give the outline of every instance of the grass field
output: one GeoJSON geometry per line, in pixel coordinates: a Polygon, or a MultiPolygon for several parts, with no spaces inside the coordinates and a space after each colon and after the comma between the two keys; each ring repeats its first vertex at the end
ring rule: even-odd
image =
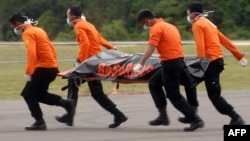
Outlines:
{"type": "MultiPolygon", "coordinates": [[[[0,46],[0,66],[1,70],[0,73],[1,77],[0,80],[0,99],[14,99],[21,98],[20,93],[25,83],[24,75],[25,65],[25,47],[21,45],[17,45],[9,46],[0,46]]],[[[250,89],[250,78],[249,74],[250,70],[250,66],[241,67],[235,59],[226,49],[225,52],[225,69],[221,76],[222,90],[231,90],[250,89]]],[[[78,51],[78,46],[67,46],[63,45],[61,46],[58,45],[56,46],[60,68],[60,72],[66,70],[73,68],[73,66],[76,54],[78,51]]],[[[119,94],[129,94],[144,93],[148,93],[147,83],[143,84],[121,84],[117,92],[119,94]]],[[[58,77],[51,85],[49,91],[60,95],[65,97],[67,93],[66,91],[61,91],[61,88],[67,84],[67,80],[58,77]]],[[[134,53],[143,53],[147,46],[130,46],[116,46],[120,51],[133,54],[134,53]]],[[[104,91],[108,94],[113,93],[113,83],[109,81],[103,81],[104,91]]],[[[195,55],[195,45],[184,45],[184,50],[187,55],[195,55]]],[[[80,96],[89,95],[88,87],[85,84],[81,86],[79,93],[80,96]]],[[[241,51],[250,53],[250,46],[238,46],[241,51]]],[[[202,82],[198,87],[198,91],[204,91],[204,85],[202,82]]]]}

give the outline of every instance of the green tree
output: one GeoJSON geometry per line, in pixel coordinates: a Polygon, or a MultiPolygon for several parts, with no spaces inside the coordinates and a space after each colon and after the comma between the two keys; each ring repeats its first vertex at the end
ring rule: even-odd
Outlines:
{"type": "Polygon", "coordinates": [[[130,37],[128,32],[124,27],[124,22],[121,20],[115,20],[110,24],[104,24],[102,27],[102,35],[109,40],[117,41],[122,40],[130,40],[130,37]]]}
{"type": "Polygon", "coordinates": [[[48,10],[41,15],[38,19],[39,23],[39,27],[40,26],[47,32],[50,39],[53,40],[55,37],[56,39],[56,37],[59,32],[58,30],[60,25],[59,26],[58,21],[55,17],[54,19],[55,15],[52,10],[48,9],[50,10],[48,10]]]}
{"type": "MultiPolygon", "coordinates": [[[[186,22],[186,8],[189,3],[194,1],[192,0],[83,0],[85,1],[74,0],[2,0],[0,7],[0,40],[8,41],[19,40],[21,39],[14,34],[8,22],[9,16],[15,12],[20,11],[35,20],[39,20],[39,26],[43,27],[47,32],[51,39],[56,40],[74,40],[74,36],[72,36],[72,29],[66,24],[66,12],[68,7],[72,5],[79,5],[83,8],[83,12],[87,18],[87,20],[94,24],[95,26],[103,35],[112,40],[147,40],[148,34],[138,24],[136,20],[137,12],[141,9],[146,8],[150,9],[155,13],[157,17],[162,17],[164,20],[177,26],[180,31],[183,40],[192,39],[191,25],[186,22]]],[[[216,11],[207,17],[209,19],[225,34],[232,39],[249,39],[250,37],[249,31],[250,13],[250,9],[249,0],[220,0],[222,1],[214,0],[200,0],[204,7],[205,11],[212,10],[216,11]]]]}

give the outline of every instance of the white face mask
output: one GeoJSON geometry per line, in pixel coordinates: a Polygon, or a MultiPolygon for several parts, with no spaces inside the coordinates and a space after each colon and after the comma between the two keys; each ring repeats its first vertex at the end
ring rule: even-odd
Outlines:
{"type": "Polygon", "coordinates": [[[145,24],[143,26],[144,30],[149,30],[150,27],[145,24]]]}
{"type": "Polygon", "coordinates": [[[189,17],[191,17],[193,13],[191,13],[188,17],[187,15],[187,19],[188,23],[192,24],[193,22],[193,20],[189,17]]]}
{"type": "Polygon", "coordinates": [[[25,26],[29,24],[36,25],[38,24],[38,21],[33,21],[33,19],[26,19],[28,20],[24,21],[24,23],[15,28],[14,29],[14,33],[18,35],[20,35],[24,32],[22,31],[25,26]],[[19,28],[21,29],[16,29],[19,28]]]}
{"type": "MultiPolygon", "coordinates": [[[[72,21],[71,22],[69,18],[67,18],[67,23],[68,25],[73,27],[74,26],[74,22],[77,22],[75,21],[80,20],[78,19],[76,19],[72,21]]],[[[81,18],[79,18],[83,20],[84,20],[82,16],[81,18]]]]}
{"type": "Polygon", "coordinates": [[[22,24],[15,28],[14,28],[14,32],[16,35],[21,35],[23,31],[22,31],[24,27],[26,25],[26,23],[22,24]],[[20,28],[19,30],[17,28],[20,28]],[[21,27],[21,28],[20,27],[21,27]]]}
{"type": "Polygon", "coordinates": [[[15,27],[14,29],[14,33],[17,35],[21,35],[22,34],[22,30],[17,30],[15,27]]]}
{"type": "Polygon", "coordinates": [[[69,19],[68,17],[67,19],[67,23],[69,26],[73,26],[73,24],[69,19]]]}
{"type": "Polygon", "coordinates": [[[193,22],[193,20],[191,20],[190,16],[187,16],[187,19],[188,23],[192,24],[193,22]]]}

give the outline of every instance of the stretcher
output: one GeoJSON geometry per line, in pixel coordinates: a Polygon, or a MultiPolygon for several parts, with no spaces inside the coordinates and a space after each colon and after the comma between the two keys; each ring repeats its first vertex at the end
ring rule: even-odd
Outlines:
{"type": "MultiPolygon", "coordinates": [[[[93,80],[112,81],[114,82],[127,84],[130,83],[147,83],[151,75],[156,71],[161,68],[161,63],[157,55],[153,54],[145,63],[139,73],[133,73],[133,67],[138,63],[140,59],[143,55],[142,53],[133,54],[129,54],[116,50],[106,50],[92,57],[81,63],[78,67],[74,68],[64,71],[58,73],[58,75],[64,79],[80,79],[88,81],[93,80]]],[[[193,79],[198,85],[203,79],[204,74],[209,64],[209,58],[199,58],[185,57],[184,60],[187,67],[188,71],[193,79]]]]}

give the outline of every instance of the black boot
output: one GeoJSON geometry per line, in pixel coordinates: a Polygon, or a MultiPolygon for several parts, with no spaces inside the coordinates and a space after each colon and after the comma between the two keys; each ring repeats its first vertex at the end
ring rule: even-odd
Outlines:
{"type": "Polygon", "coordinates": [[[56,116],[55,119],[59,122],[64,123],[69,126],[73,126],[73,121],[75,113],[75,100],[70,100],[72,99],[66,100],[61,99],[59,103],[60,103],[59,105],[63,107],[64,107],[67,112],[68,113],[61,116],[56,116]]]}
{"type": "Polygon", "coordinates": [[[117,127],[122,123],[126,121],[127,121],[128,118],[120,111],[116,108],[110,110],[111,114],[115,115],[114,116],[114,123],[110,124],[109,127],[110,128],[116,128],[117,127]]]}
{"type": "Polygon", "coordinates": [[[69,126],[73,126],[73,118],[72,118],[67,114],[65,114],[61,116],[56,116],[55,119],[59,122],[64,123],[69,126]]]}
{"type": "MultiPolygon", "coordinates": [[[[187,123],[191,123],[191,120],[186,117],[180,117],[179,116],[178,121],[185,124],[187,123]]],[[[193,107],[196,113],[197,113],[198,109],[197,111],[197,107],[193,107]]]]}
{"type": "Polygon", "coordinates": [[[200,117],[196,114],[193,115],[195,116],[193,116],[189,119],[187,120],[192,122],[190,122],[190,127],[186,127],[185,126],[184,131],[191,132],[189,131],[194,131],[199,128],[203,128],[204,127],[204,123],[200,117]]]}
{"type": "Polygon", "coordinates": [[[29,126],[25,127],[25,130],[46,130],[46,128],[47,130],[46,125],[43,119],[39,119],[41,120],[36,120],[36,122],[29,126]]]}
{"type": "Polygon", "coordinates": [[[229,115],[231,117],[231,121],[230,121],[229,125],[244,125],[245,123],[245,121],[241,118],[242,117],[233,110],[232,111],[229,115]]]}
{"type": "Polygon", "coordinates": [[[159,109],[159,115],[156,119],[149,122],[150,125],[152,126],[165,125],[163,126],[169,125],[169,120],[166,112],[166,108],[161,108],[163,109],[159,109]]]}

